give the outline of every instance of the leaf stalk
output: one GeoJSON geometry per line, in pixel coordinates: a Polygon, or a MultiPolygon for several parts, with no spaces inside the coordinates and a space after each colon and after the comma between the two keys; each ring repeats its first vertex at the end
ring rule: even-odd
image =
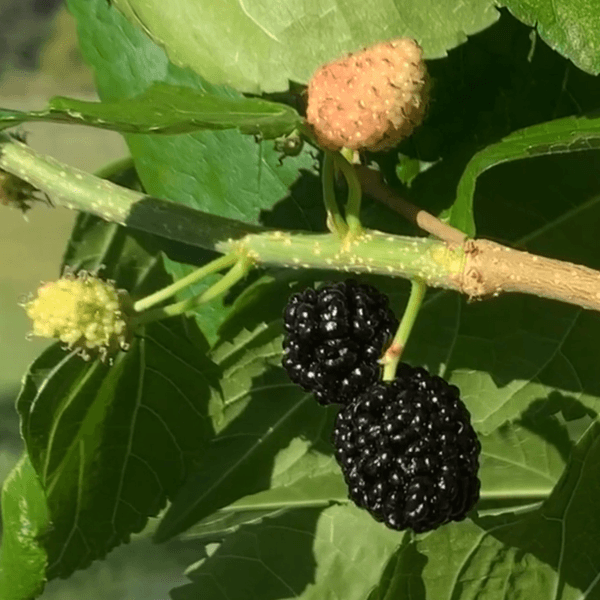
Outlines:
{"type": "Polygon", "coordinates": [[[186,313],[198,306],[210,301],[224,293],[236,283],[245,277],[254,263],[247,257],[236,257],[236,262],[232,267],[220,280],[210,287],[200,295],[167,306],[149,310],[140,314],[132,319],[132,328],[134,329],[142,325],[161,320],[186,313]]]}
{"type": "Polygon", "coordinates": [[[218,272],[234,264],[239,258],[234,254],[228,254],[208,263],[172,284],[150,295],[135,302],[133,307],[136,312],[142,312],[169,298],[181,290],[201,280],[210,274],[218,272]]]}

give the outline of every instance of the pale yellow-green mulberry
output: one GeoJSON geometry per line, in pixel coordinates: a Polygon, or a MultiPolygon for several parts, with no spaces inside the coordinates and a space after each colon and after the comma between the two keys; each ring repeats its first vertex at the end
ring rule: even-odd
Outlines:
{"type": "Polygon", "coordinates": [[[83,273],[78,276],[68,274],[56,281],[43,284],[37,291],[37,296],[23,305],[32,322],[32,335],[58,339],[66,344],[68,348],[78,348],[83,356],[89,357],[89,351],[98,351],[102,358],[119,348],[126,349],[128,345],[129,333],[127,325],[127,308],[129,304],[128,294],[123,290],[117,290],[112,282],[103,281],[87,273],[83,273]]]}

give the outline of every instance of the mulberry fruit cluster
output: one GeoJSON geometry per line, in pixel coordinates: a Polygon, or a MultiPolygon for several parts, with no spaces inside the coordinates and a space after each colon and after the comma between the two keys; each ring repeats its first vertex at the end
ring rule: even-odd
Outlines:
{"type": "Polygon", "coordinates": [[[391,149],[403,139],[408,137],[423,120],[428,104],[430,84],[420,46],[413,39],[403,38],[377,44],[364,50],[327,64],[318,69],[309,83],[308,90],[307,121],[321,146],[336,151],[344,147],[354,150],[364,150],[379,151],[391,149]]]}
{"type": "Polygon", "coordinates": [[[375,519],[396,530],[411,529],[418,533],[432,530],[448,522],[462,520],[479,499],[478,459],[481,447],[470,422],[470,414],[460,399],[456,387],[418,367],[412,367],[401,363],[394,381],[376,383],[338,413],[333,435],[336,457],[341,466],[351,499],[359,506],[368,510],[375,519]]]}
{"type": "Polygon", "coordinates": [[[325,405],[333,403],[347,404],[379,379],[380,370],[379,361],[386,345],[398,326],[397,320],[388,306],[387,297],[370,286],[349,280],[326,285],[317,290],[310,288],[291,296],[284,313],[285,336],[283,365],[292,381],[304,389],[313,393],[319,403],[325,405]]]}

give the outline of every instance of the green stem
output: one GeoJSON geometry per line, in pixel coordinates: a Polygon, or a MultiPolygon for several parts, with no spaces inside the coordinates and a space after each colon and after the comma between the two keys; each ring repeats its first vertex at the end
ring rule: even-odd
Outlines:
{"type": "Polygon", "coordinates": [[[335,270],[351,273],[376,274],[422,280],[429,286],[460,290],[466,257],[464,248],[451,246],[433,238],[417,238],[387,234],[367,229],[360,237],[350,240],[346,239],[340,240],[335,234],[313,234],[301,232],[274,231],[256,235],[251,234],[240,240],[219,244],[217,250],[223,253],[234,252],[252,257],[257,263],[295,268],[335,270]]]}
{"type": "Polygon", "coordinates": [[[397,367],[407,342],[421,306],[427,288],[424,282],[420,279],[413,279],[411,282],[411,290],[408,302],[399,327],[392,343],[390,347],[383,358],[384,366],[383,381],[392,381],[395,377],[397,367]]]}
{"type": "MultiPolygon", "coordinates": [[[[49,196],[54,205],[90,213],[109,221],[197,247],[214,250],[217,244],[223,240],[239,238],[250,232],[260,232],[264,228],[196,210],[189,206],[152,197],[146,194],[126,188],[60,162],[51,157],[39,153],[4,133],[0,133],[0,168],[18,177],[49,196]]],[[[115,164],[102,169],[101,175],[114,174],[115,164]]],[[[129,162],[125,158],[120,167],[125,166],[129,162]]]]}
{"type": "Polygon", "coordinates": [[[341,153],[337,153],[334,157],[336,166],[341,170],[348,185],[348,198],[345,213],[346,220],[351,234],[358,237],[363,231],[360,219],[360,212],[362,196],[362,190],[360,182],[353,166],[341,153]]]}
{"type": "Polygon", "coordinates": [[[141,312],[150,308],[169,298],[182,289],[199,281],[210,274],[220,271],[234,264],[239,259],[235,254],[231,253],[215,260],[194,271],[188,275],[168,286],[150,295],[135,302],[133,307],[136,312],[141,312]]]}
{"type": "Polygon", "coordinates": [[[248,257],[240,257],[231,269],[217,282],[198,297],[191,298],[166,306],[147,311],[134,318],[132,326],[134,329],[138,326],[178,315],[183,314],[200,305],[210,301],[225,292],[240,280],[246,276],[253,263],[248,257]]]}
{"type": "Polygon", "coordinates": [[[323,194],[324,202],[327,214],[327,223],[328,229],[339,237],[344,237],[348,230],[348,227],[341,214],[335,198],[334,171],[334,157],[333,153],[325,150],[323,162],[323,171],[322,176],[323,194]]]}

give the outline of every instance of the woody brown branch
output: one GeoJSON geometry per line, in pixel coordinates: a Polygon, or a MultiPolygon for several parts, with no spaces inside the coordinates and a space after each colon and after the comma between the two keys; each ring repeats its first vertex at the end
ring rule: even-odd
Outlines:
{"type": "Polygon", "coordinates": [[[355,165],[364,192],[395,210],[424,231],[452,245],[464,244],[466,256],[466,265],[462,276],[454,278],[455,289],[466,294],[472,299],[491,297],[508,292],[519,292],[557,300],[600,312],[600,272],[580,265],[543,257],[520,251],[486,240],[466,240],[465,234],[441,221],[434,216],[407,201],[383,182],[380,174],[364,166],[355,165]]]}
{"type": "Polygon", "coordinates": [[[453,277],[457,289],[473,299],[478,299],[495,296],[509,292],[518,292],[556,300],[592,310],[600,311],[600,272],[584,266],[531,254],[527,252],[512,249],[487,240],[468,240],[465,244],[466,263],[462,274],[453,277]]]}

